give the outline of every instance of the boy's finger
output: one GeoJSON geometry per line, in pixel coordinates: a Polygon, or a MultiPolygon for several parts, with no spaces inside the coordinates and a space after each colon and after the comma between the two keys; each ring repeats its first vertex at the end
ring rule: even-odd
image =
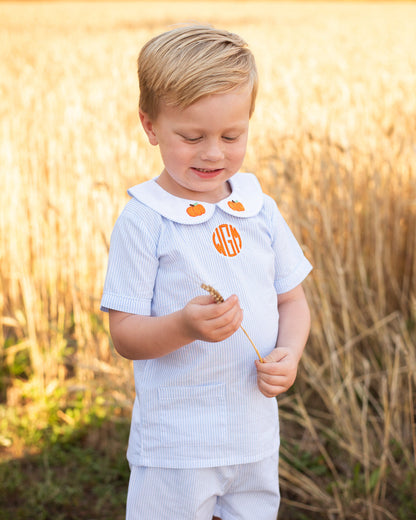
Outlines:
{"type": "Polygon", "coordinates": [[[191,303],[198,305],[210,305],[214,303],[215,303],[213,297],[209,295],[202,295],[196,297],[191,300],[191,303]]]}
{"type": "Polygon", "coordinates": [[[256,367],[258,372],[264,374],[270,375],[272,376],[279,375],[281,370],[281,369],[278,363],[273,361],[268,360],[266,356],[264,359],[263,357],[263,362],[262,364],[259,360],[255,360],[256,367]]]}

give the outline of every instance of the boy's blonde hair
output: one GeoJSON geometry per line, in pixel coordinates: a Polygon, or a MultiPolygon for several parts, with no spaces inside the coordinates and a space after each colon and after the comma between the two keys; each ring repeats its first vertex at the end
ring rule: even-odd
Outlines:
{"type": "Polygon", "coordinates": [[[154,37],[144,45],[138,58],[138,71],[140,91],[139,108],[148,115],[151,120],[157,119],[160,101],[182,108],[186,108],[204,96],[229,92],[239,87],[249,85],[252,89],[252,99],[249,116],[253,113],[258,86],[258,77],[254,58],[245,41],[238,35],[206,25],[186,25],[174,29],[154,37]]]}

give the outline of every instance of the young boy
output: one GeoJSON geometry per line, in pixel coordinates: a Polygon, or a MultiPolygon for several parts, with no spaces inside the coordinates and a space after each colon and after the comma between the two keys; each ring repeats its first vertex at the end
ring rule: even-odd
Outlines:
{"type": "Polygon", "coordinates": [[[158,145],[165,166],[158,177],[128,190],[131,198],[116,223],[112,235],[107,275],[102,300],[102,309],[109,312],[111,334],[118,353],[133,361],[136,391],[127,456],[131,469],[127,503],[127,520],[232,520],[275,520],[279,506],[278,465],[279,432],[276,396],[292,386],[310,328],[310,314],[301,284],[311,268],[272,199],[263,193],[254,175],[238,173],[246,151],[249,123],[257,92],[257,74],[254,59],[243,40],[236,35],[207,26],[192,25],[173,29],[150,40],[142,49],[138,62],[140,89],[139,117],[151,145],[158,145]],[[201,283],[210,284],[227,299],[219,304],[201,288],[201,283]],[[243,325],[264,359],[261,363],[239,325],[243,325]]]}

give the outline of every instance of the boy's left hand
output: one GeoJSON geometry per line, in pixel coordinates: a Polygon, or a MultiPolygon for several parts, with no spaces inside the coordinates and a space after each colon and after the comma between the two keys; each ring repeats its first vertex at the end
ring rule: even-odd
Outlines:
{"type": "Polygon", "coordinates": [[[291,348],[279,347],[273,350],[270,354],[263,359],[263,363],[256,360],[258,386],[261,392],[267,397],[274,397],[287,391],[293,384],[296,378],[299,360],[291,348]]]}

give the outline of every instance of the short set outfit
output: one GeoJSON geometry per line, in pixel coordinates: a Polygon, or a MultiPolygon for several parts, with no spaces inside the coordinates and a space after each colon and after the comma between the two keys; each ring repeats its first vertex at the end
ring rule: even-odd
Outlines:
{"type": "MultiPolygon", "coordinates": [[[[167,192],[153,179],[127,190],[131,197],[118,219],[112,234],[107,273],[101,304],[101,310],[112,309],[128,313],[152,316],[165,315],[182,309],[192,298],[206,293],[201,287],[202,283],[212,285],[225,299],[232,294],[237,294],[244,313],[242,324],[264,358],[275,348],[278,331],[278,294],[289,291],[301,283],[312,268],[272,199],[263,193],[256,177],[252,174],[238,173],[228,180],[232,191],[228,197],[215,204],[178,198],[167,192]]],[[[149,468],[195,469],[227,467],[258,463],[277,454],[279,446],[279,425],[276,399],[265,397],[258,388],[255,361],[257,354],[240,328],[227,340],[216,343],[195,341],[161,358],[133,361],[136,393],[127,456],[130,466],[149,468]]],[[[222,520],[241,518],[231,513],[222,520]]]]}

